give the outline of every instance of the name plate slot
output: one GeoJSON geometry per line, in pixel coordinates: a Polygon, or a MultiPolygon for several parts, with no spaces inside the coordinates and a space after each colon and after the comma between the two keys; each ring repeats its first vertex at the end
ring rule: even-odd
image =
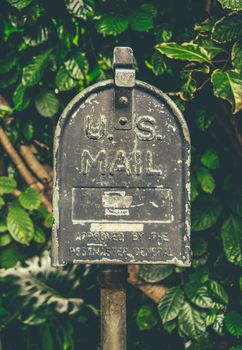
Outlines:
{"type": "Polygon", "coordinates": [[[111,222],[134,223],[168,223],[172,222],[172,193],[171,189],[163,188],[72,188],[72,221],[77,224],[92,223],[106,223],[111,222]]]}

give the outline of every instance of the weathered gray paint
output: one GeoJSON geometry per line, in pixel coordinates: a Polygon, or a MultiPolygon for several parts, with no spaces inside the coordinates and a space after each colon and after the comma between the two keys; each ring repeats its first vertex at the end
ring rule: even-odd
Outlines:
{"type": "Polygon", "coordinates": [[[54,146],[54,194],[53,198],[54,214],[52,249],[52,263],[57,266],[69,263],[96,263],[129,264],[134,263],[163,264],[175,264],[179,266],[190,266],[190,179],[189,175],[190,163],[190,142],[189,133],[184,118],[170,98],[154,87],[141,81],[136,81],[132,93],[132,112],[131,129],[117,129],[117,118],[115,110],[114,80],[108,80],[91,86],[75,97],[67,106],[60,118],[56,130],[54,146]]]}

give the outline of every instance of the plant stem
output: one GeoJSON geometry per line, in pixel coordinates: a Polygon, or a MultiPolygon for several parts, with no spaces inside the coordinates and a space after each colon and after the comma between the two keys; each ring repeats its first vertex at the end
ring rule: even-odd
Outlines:
{"type": "Polygon", "coordinates": [[[206,3],[205,11],[207,12],[210,17],[211,14],[212,0],[207,0],[206,3]]]}

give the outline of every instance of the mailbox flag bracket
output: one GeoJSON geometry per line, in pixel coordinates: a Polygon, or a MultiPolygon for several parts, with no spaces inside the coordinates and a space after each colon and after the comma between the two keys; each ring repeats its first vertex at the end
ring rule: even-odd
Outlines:
{"type": "Polygon", "coordinates": [[[135,85],[135,69],[133,68],[134,64],[133,50],[128,47],[114,47],[114,57],[113,61],[114,73],[114,109],[115,121],[114,125],[115,129],[120,130],[132,130],[133,101],[133,88],[135,85]]]}

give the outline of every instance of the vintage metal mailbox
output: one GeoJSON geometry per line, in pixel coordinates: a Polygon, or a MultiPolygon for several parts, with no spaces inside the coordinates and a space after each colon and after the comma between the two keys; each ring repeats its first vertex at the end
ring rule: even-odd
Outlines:
{"type": "Polygon", "coordinates": [[[144,82],[135,80],[135,72],[133,68],[133,54],[131,49],[117,47],[114,52],[114,80],[109,80],[98,83],[86,89],[75,97],[68,105],[61,116],[56,129],[54,155],[54,217],[52,251],[52,262],[57,266],[69,263],[120,264],[144,263],[153,264],[175,264],[179,266],[190,266],[190,205],[189,201],[190,181],[189,177],[190,157],[190,140],[187,125],[181,113],[172,100],[159,90],[144,82]]]}

